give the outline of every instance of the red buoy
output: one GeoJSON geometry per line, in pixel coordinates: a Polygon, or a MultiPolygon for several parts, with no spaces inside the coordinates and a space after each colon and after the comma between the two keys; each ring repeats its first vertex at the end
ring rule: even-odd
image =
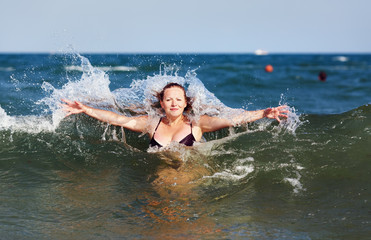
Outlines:
{"type": "Polygon", "coordinates": [[[271,65],[266,65],[265,67],[265,71],[268,72],[273,72],[273,66],[271,65]]]}
{"type": "Polygon", "coordinates": [[[326,82],[327,74],[323,71],[321,71],[318,76],[318,78],[319,80],[324,82],[325,80],[326,82]]]}

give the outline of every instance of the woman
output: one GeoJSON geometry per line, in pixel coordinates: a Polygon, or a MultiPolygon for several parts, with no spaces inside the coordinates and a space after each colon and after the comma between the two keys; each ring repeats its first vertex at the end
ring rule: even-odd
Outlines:
{"type": "Polygon", "coordinates": [[[76,101],[73,102],[65,99],[61,100],[67,104],[63,104],[64,111],[67,111],[67,116],[74,114],[84,113],[101,121],[114,125],[121,126],[130,130],[138,132],[143,132],[148,133],[151,139],[150,146],[162,148],[167,146],[174,141],[191,147],[196,142],[201,140],[203,133],[210,132],[244,123],[252,122],[266,117],[267,118],[275,119],[280,122],[280,117],[287,118],[287,106],[281,106],[274,108],[268,108],[264,110],[250,111],[245,111],[231,119],[227,119],[203,115],[196,121],[191,121],[183,114],[186,109],[191,107],[190,102],[186,95],[185,89],[180,85],[176,83],[168,83],[157,96],[160,104],[165,113],[164,117],[160,118],[159,122],[152,123],[147,115],[143,116],[128,117],[109,111],[93,108],[76,101]]]}

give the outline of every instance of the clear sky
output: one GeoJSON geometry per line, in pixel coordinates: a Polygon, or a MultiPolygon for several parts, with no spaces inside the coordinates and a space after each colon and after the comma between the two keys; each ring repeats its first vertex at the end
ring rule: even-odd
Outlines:
{"type": "Polygon", "coordinates": [[[169,0],[57,0],[0,0],[0,52],[52,52],[67,51],[70,45],[76,52],[131,53],[250,53],[257,49],[263,49],[270,52],[283,53],[371,53],[371,0],[365,0],[169,0]]]}

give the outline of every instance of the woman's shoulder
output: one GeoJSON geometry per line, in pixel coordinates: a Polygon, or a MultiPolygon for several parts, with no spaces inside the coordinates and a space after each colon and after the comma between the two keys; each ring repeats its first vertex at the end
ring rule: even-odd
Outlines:
{"type": "Polygon", "coordinates": [[[205,123],[206,122],[210,121],[211,118],[213,118],[207,115],[202,115],[198,117],[191,120],[192,125],[199,126],[205,123]]]}
{"type": "Polygon", "coordinates": [[[196,118],[198,119],[193,119],[189,120],[192,128],[192,133],[194,137],[197,140],[195,141],[200,141],[202,137],[202,130],[200,126],[200,118],[196,118]]]}

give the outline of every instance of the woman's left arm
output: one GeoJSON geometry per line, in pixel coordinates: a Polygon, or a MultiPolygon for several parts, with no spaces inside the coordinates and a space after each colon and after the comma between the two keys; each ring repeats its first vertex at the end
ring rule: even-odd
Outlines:
{"type": "Polygon", "coordinates": [[[273,108],[269,108],[260,110],[252,111],[245,111],[241,114],[233,118],[233,121],[236,125],[256,121],[265,117],[271,119],[275,119],[279,122],[281,121],[280,117],[284,118],[288,117],[287,113],[289,113],[288,107],[286,105],[273,108]]]}
{"type": "Polygon", "coordinates": [[[200,121],[199,119],[198,125],[201,129],[202,132],[209,132],[216,131],[220,129],[246,123],[253,122],[266,117],[266,118],[275,119],[279,122],[282,120],[279,118],[287,118],[289,111],[287,106],[281,106],[277,107],[253,111],[246,111],[236,116],[231,119],[227,119],[223,118],[207,116],[208,115],[201,116],[200,121]]]}

